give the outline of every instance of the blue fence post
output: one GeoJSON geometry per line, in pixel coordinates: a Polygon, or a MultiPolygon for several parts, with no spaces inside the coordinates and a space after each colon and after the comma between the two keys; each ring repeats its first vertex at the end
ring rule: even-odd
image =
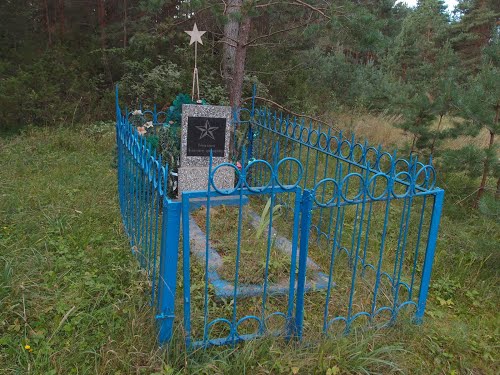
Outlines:
{"type": "Polygon", "coordinates": [[[422,322],[423,316],[425,311],[433,264],[441,215],[443,206],[444,194],[444,190],[440,190],[436,192],[432,213],[426,251],[423,268],[421,283],[418,300],[417,308],[415,316],[415,321],[418,325],[422,322]]]}
{"type": "Polygon", "coordinates": [[[299,267],[297,283],[296,311],[295,322],[295,333],[299,340],[301,339],[303,329],[304,307],[304,298],[306,278],[309,237],[313,197],[311,191],[307,190],[304,190],[302,196],[302,201],[300,209],[301,210],[300,233],[299,260],[299,267]]]}
{"type": "Polygon", "coordinates": [[[175,314],[175,303],[177,276],[178,252],[180,229],[180,222],[181,202],[167,202],[165,198],[163,206],[162,231],[160,254],[159,276],[158,289],[158,309],[159,313],[156,317],[159,327],[159,343],[162,345],[171,339],[173,332],[173,325],[175,314]]]}
{"type": "Polygon", "coordinates": [[[248,125],[248,140],[247,157],[247,161],[249,161],[254,158],[253,157],[253,150],[254,134],[252,125],[254,120],[255,112],[255,107],[256,93],[257,89],[256,84],[254,84],[252,90],[252,104],[250,115],[250,119],[248,125]]]}

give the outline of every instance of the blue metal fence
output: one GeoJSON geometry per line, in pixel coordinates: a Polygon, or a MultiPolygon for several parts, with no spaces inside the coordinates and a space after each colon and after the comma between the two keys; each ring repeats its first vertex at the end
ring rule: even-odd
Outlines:
{"type": "MultiPolygon", "coordinates": [[[[344,136],[298,118],[256,107],[254,99],[251,108],[236,110],[233,124],[239,162],[210,166],[206,191],[183,192],[181,200],[173,201],[166,196],[168,167],[149,150],[147,143],[128,122],[128,114],[122,115],[117,101],[118,184],[123,223],[134,253],[151,281],[151,301],[157,312],[160,344],[172,338],[175,311],[181,311],[185,338],[189,347],[231,344],[265,335],[278,335],[297,338],[347,333],[358,326],[382,326],[393,324],[399,316],[405,314],[418,322],[422,320],[426,304],[443,201],[444,191],[435,186],[436,174],[431,162],[424,164],[415,157],[405,159],[344,136]],[[224,168],[234,169],[237,185],[231,190],[219,189],[214,182],[214,175],[224,168]],[[182,248],[179,247],[181,216],[182,220],[182,248]],[[182,292],[176,298],[176,287],[182,284],[182,292]],[[177,271],[179,251],[182,271],[177,271]]],[[[150,117],[157,119],[158,115],[154,109],[150,117]]]]}
{"type": "Polygon", "coordinates": [[[156,152],[152,152],[144,137],[137,133],[137,129],[129,124],[127,114],[123,115],[119,106],[117,87],[116,98],[116,113],[117,117],[116,132],[118,168],[118,184],[119,202],[124,229],[129,239],[132,251],[145,271],[151,287],[151,303],[155,311],[155,318],[158,322],[160,344],[172,338],[177,278],[178,247],[180,228],[180,203],[169,200],[167,196],[168,166],[162,164],[161,157],[156,157],[156,152]]]}

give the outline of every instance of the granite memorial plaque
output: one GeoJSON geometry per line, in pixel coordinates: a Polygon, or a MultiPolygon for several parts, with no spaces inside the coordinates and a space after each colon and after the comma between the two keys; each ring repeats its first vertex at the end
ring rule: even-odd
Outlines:
{"type": "MultiPolygon", "coordinates": [[[[189,104],[182,107],[181,150],[180,159],[180,165],[178,173],[178,190],[180,195],[184,191],[191,191],[208,190],[208,171],[210,156],[212,150],[212,169],[222,163],[229,161],[229,150],[231,115],[231,108],[226,106],[194,105],[189,104]]],[[[214,182],[219,189],[229,189],[234,187],[234,170],[230,168],[222,168],[214,175],[214,182]]]]}
{"type": "Polygon", "coordinates": [[[210,152],[212,149],[212,155],[218,157],[224,157],[225,147],[226,124],[227,118],[195,117],[188,117],[187,144],[187,156],[210,156],[210,152]]]}

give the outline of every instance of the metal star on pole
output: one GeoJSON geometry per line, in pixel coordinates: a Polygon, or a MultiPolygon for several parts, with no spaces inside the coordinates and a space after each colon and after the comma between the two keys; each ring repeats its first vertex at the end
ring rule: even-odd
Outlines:
{"type": "Polygon", "coordinates": [[[195,45],[195,64],[193,74],[192,96],[192,100],[194,100],[195,86],[196,86],[197,97],[197,101],[201,100],[200,99],[199,94],[199,82],[197,64],[197,47],[198,43],[203,44],[201,37],[207,31],[199,31],[197,27],[196,23],[195,23],[192,31],[184,31],[191,37],[190,41],[190,45],[194,43],[195,45]]]}
{"type": "Polygon", "coordinates": [[[190,45],[198,42],[203,45],[203,43],[201,39],[201,36],[207,32],[205,31],[199,31],[197,27],[196,23],[195,23],[192,31],[184,31],[191,37],[190,41],[190,45]]]}

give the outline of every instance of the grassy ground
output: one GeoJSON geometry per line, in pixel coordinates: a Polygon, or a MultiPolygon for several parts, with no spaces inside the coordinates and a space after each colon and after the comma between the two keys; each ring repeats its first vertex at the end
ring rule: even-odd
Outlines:
{"type": "MultiPolygon", "coordinates": [[[[211,208],[210,216],[212,244],[223,260],[223,265],[219,271],[222,279],[234,282],[236,255],[234,250],[237,246],[238,207],[223,206],[211,208]]],[[[240,242],[240,265],[239,282],[251,284],[262,283],[263,275],[265,271],[265,261],[267,249],[267,232],[258,234],[257,229],[252,226],[247,207],[242,210],[243,215],[240,242]]],[[[272,241],[269,257],[273,260],[269,270],[269,281],[276,283],[289,281],[290,273],[290,256],[277,249],[272,241]]],[[[206,224],[206,210],[204,206],[192,213],[194,220],[204,232],[206,224]]]]}
{"type": "Polygon", "coordinates": [[[250,374],[326,374],[372,372],[384,373],[493,374],[500,372],[498,363],[499,321],[498,266],[499,262],[500,224],[471,210],[463,198],[474,190],[462,176],[450,175],[441,184],[447,191],[445,215],[442,223],[426,319],[423,326],[401,324],[386,330],[357,332],[343,338],[299,345],[278,340],[259,340],[234,348],[201,350],[188,354],[178,337],[168,348],[161,350],[157,347],[151,309],[148,304],[147,286],[121,229],[116,193],[116,178],[113,159],[114,133],[111,127],[30,130],[18,137],[0,140],[0,374],[84,374],[91,373],[116,374],[233,373],[250,374]]]}

